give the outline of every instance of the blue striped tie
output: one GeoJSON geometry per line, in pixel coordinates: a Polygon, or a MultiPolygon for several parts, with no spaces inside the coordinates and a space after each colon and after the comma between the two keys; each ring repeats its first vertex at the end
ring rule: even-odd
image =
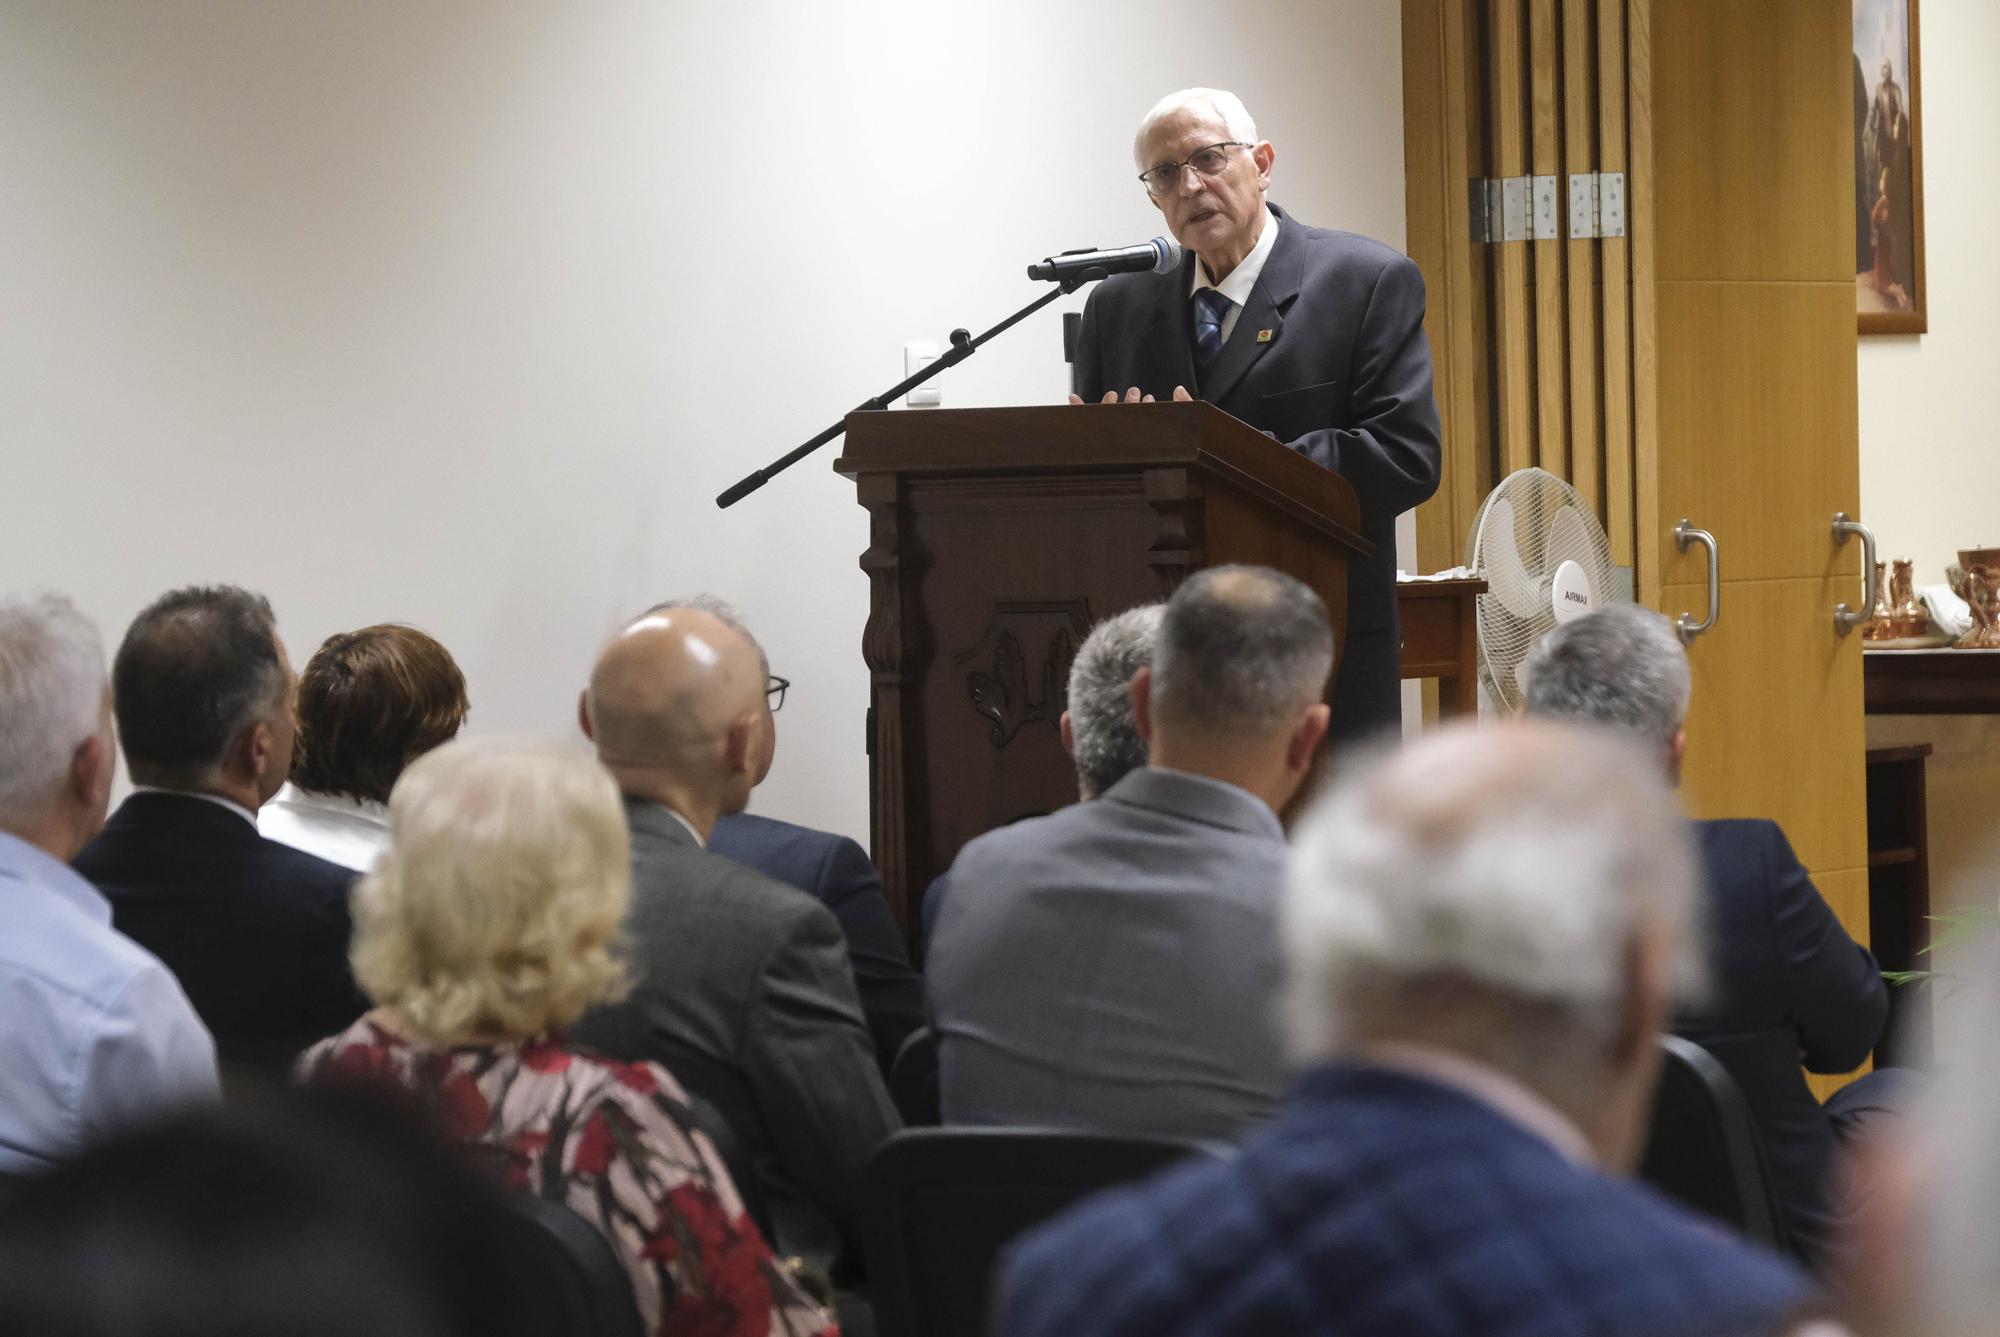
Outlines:
{"type": "Polygon", "coordinates": [[[1194,319],[1193,332],[1198,371],[1206,371],[1222,347],[1223,339],[1221,326],[1225,317],[1235,304],[1218,289],[1206,288],[1193,293],[1194,319]]]}

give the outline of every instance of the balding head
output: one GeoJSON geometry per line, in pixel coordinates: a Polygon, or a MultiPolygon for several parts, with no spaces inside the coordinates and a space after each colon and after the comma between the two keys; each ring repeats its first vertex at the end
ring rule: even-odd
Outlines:
{"type": "Polygon", "coordinates": [[[689,606],[655,609],[625,627],[600,653],[582,701],[582,724],[627,795],[664,802],[705,832],[716,816],[741,810],[765,763],[772,725],[764,698],[765,677],[757,649],[742,632],[709,611],[689,606]]]}

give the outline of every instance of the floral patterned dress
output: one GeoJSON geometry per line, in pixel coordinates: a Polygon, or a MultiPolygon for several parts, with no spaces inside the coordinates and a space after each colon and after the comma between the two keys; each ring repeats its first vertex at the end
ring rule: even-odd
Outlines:
{"type": "Polygon", "coordinates": [[[776,1259],[750,1219],[713,1145],[697,1128],[685,1095],[672,1076],[656,1064],[615,1062],[547,1040],[438,1049],[401,1038],[365,1016],[347,1031],[313,1047],[299,1060],[298,1079],[307,1084],[358,1082],[399,1088],[432,1109],[449,1138],[491,1155],[504,1186],[561,1201],[605,1232],[630,1276],[646,1331],[667,1337],[838,1337],[834,1324],[776,1259]]]}

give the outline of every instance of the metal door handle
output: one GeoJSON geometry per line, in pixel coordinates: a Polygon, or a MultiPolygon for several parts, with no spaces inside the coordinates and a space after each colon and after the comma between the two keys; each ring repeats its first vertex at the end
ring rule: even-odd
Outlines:
{"type": "Polygon", "coordinates": [[[1836,633],[1844,636],[1871,617],[1874,594],[1874,574],[1877,563],[1877,546],[1875,537],[1869,527],[1843,511],[1835,513],[1832,524],[1835,543],[1843,545],[1849,536],[1859,534],[1864,547],[1861,575],[1861,598],[1858,610],[1843,602],[1837,605],[1833,614],[1836,633]]]}
{"type": "Polygon", "coordinates": [[[1719,556],[1717,543],[1713,535],[1705,530],[1693,527],[1687,518],[1682,518],[1673,530],[1677,550],[1684,553],[1693,544],[1700,543],[1707,551],[1708,603],[1706,617],[1698,622],[1688,613],[1682,613],[1676,618],[1675,626],[1684,644],[1690,644],[1701,634],[1713,628],[1719,615],[1719,556]]]}

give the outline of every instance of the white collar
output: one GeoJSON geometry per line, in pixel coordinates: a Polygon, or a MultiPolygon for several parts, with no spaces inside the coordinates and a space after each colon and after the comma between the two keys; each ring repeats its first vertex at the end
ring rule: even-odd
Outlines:
{"type": "Polygon", "coordinates": [[[249,823],[254,830],[258,826],[255,813],[232,800],[217,795],[191,790],[141,785],[134,785],[134,793],[160,793],[202,800],[219,806],[237,815],[249,823]]]}
{"type": "Polygon", "coordinates": [[[1580,1129],[1555,1107],[1511,1076],[1468,1057],[1433,1046],[1396,1042],[1365,1045],[1358,1057],[1365,1062],[1411,1075],[1458,1091],[1482,1103],[1526,1131],[1547,1143],[1566,1159],[1581,1166],[1596,1166],[1597,1155],[1580,1129]]]}
{"type": "Polygon", "coordinates": [[[1192,267],[1192,280],[1189,290],[1189,296],[1204,288],[1215,287],[1239,309],[1245,305],[1274,247],[1280,224],[1278,216],[1266,207],[1264,225],[1258,240],[1250,251],[1219,285],[1211,282],[1204,265],[1198,256],[1192,267]]]}
{"type": "Polygon", "coordinates": [[[658,805],[683,826],[694,840],[698,847],[706,849],[706,841],[692,822],[687,818],[666,804],[658,805]]]}
{"type": "Polygon", "coordinates": [[[288,780],[271,801],[271,805],[293,807],[347,816],[386,828],[388,822],[387,805],[379,801],[303,790],[288,780]]]}

